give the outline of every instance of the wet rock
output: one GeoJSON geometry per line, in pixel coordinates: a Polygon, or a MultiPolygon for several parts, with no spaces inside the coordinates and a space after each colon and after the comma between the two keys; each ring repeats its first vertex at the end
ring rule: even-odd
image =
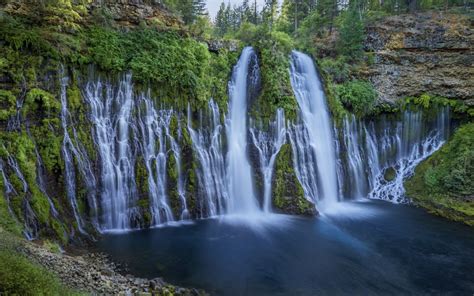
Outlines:
{"type": "Polygon", "coordinates": [[[221,50],[227,50],[233,52],[237,51],[239,49],[239,45],[238,41],[234,40],[219,40],[215,39],[217,40],[208,40],[207,42],[209,51],[217,53],[221,50]]]}
{"type": "Polygon", "coordinates": [[[53,253],[39,245],[29,242],[25,242],[21,250],[24,254],[56,274],[65,284],[74,289],[94,294],[119,295],[162,295],[167,291],[175,291],[177,295],[207,295],[203,292],[198,290],[191,290],[168,285],[160,278],[156,278],[151,280],[135,277],[129,274],[123,275],[117,272],[116,265],[108,259],[102,254],[89,254],[82,256],[72,256],[67,254],[53,253]]]}

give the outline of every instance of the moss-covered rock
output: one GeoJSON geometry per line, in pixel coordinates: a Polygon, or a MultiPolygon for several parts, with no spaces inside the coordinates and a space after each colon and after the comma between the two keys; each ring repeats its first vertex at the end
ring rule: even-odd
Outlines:
{"type": "Polygon", "coordinates": [[[459,221],[474,226],[474,123],[469,123],[460,127],[455,133],[448,143],[417,167],[414,176],[405,182],[407,194],[415,204],[420,206],[435,214],[445,217],[452,220],[459,221]]]}
{"type": "Polygon", "coordinates": [[[317,212],[314,205],[305,198],[303,189],[297,179],[292,163],[292,158],[291,156],[292,152],[290,144],[287,143],[282,146],[276,160],[275,171],[274,184],[272,192],[273,200],[273,206],[278,210],[284,213],[291,214],[312,216],[316,214],[317,212]]]}

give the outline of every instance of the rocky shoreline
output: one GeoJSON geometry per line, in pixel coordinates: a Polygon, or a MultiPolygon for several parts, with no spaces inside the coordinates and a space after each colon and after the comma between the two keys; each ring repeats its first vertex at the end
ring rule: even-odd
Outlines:
{"type": "Polygon", "coordinates": [[[117,265],[108,259],[106,255],[98,253],[91,253],[80,255],[72,255],[68,253],[60,252],[54,252],[36,243],[25,242],[18,247],[20,252],[24,254],[33,261],[56,274],[65,285],[75,290],[96,295],[173,295],[190,296],[207,295],[203,290],[191,289],[178,287],[165,283],[162,278],[148,279],[140,278],[129,274],[125,275],[121,274],[117,265]]]}

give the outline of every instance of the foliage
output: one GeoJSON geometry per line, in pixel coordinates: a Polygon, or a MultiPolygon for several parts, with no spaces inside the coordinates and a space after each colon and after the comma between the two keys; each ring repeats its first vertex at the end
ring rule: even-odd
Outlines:
{"type": "Polygon", "coordinates": [[[406,182],[407,194],[417,202],[441,215],[454,219],[474,224],[474,205],[469,201],[473,199],[474,185],[474,123],[471,122],[458,128],[448,143],[417,167],[414,176],[406,182]]]}
{"type": "Polygon", "coordinates": [[[11,116],[15,114],[16,110],[16,97],[9,91],[0,89],[0,121],[2,120],[6,120],[11,116]]]}
{"type": "Polygon", "coordinates": [[[205,8],[206,5],[205,0],[164,0],[163,3],[172,11],[180,15],[183,20],[187,25],[192,24],[200,17],[207,15],[205,8]]]}
{"type": "Polygon", "coordinates": [[[363,55],[363,43],[365,35],[364,32],[364,25],[362,21],[362,17],[355,8],[351,8],[340,15],[342,19],[339,26],[339,38],[337,43],[336,48],[339,54],[345,56],[350,57],[351,60],[360,60],[363,55]]]}
{"type": "Polygon", "coordinates": [[[292,119],[296,117],[297,107],[297,103],[291,87],[289,72],[289,55],[293,45],[291,38],[286,34],[282,32],[272,32],[265,38],[259,39],[254,45],[258,49],[262,84],[261,94],[257,101],[257,107],[255,110],[260,118],[268,119],[274,116],[278,108],[283,108],[288,119],[292,119]]]}
{"type": "Polygon", "coordinates": [[[467,115],[469,117],[474,117],[474,107],[468,105],[464,102],[466,101],[444,98],[446,97],[434,96],[429,94],[425,93],[417,97],[409,97],[405,98],[405,100],[401,102],[401,109],[407,108],[411,106],[419,106],[425,109],[428,109],[432,107],[441,106],[448,106],[457,114],[467,115]]]}
{"type": "Polygon", "coordinates": [[[350,68],[346,61],[343,57],[340,57],[336,59],[328,58],[324,58],[319,61],[319,68],[326,76],[332,82],[338,83],[342,83],[348,80],[350,76],[350,68]]]}
{"type": "Polygon", "coordinates": [[[61,105],[59,101],[51,94],[44,90],[37,88],[32,88],[26,96],[22,110],[23,117],[29,113],[44,114],[44,117],[51,117],[53,112],[55,116],[58,114],[60,109],[61,109],[61,105]]]}
{"type": "Polygon", "coordinates": [[[304,195],[304,191],[299,182],[292,166],[292,150],[290,144],[286,143],[281,148],[277,156],[275,168],[275,185],[272,192],[273,206],[282,211],[289,213],[301,215],[312,215],[314,212],[314,205],[307,200],[304,195]]]}
{"type": "Polygon", "coordinates": [[[373,87],[369,82],[357,80],[353,80],[336,86],[336,92],[339,99],[344,105],[344,106],[358,115],[361,116],[368,114],[370,114],[373,110],[377,96],[376,92],[373,87]]]}

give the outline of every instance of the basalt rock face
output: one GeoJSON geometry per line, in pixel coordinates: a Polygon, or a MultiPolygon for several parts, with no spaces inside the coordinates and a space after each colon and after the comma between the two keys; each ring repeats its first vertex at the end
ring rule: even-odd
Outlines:
{"type": "Polygon", "coordinates": [[[365,42],[365,50],[373,53],[373,63],[363,75],[373,83],[379,94],[380,101],[392,102],[408,96],[418,96],[424,93],[455,99],[462,99],[469,105],[474,105],[474,36],[471,21],[465,17],[458,15],[439,13],[423,13],[388,17],[371,25],[366,28],[367,34],[365,42]]]}
{"type": "Polygon", "coordinates": [[[89,10],[93,16],[95,11],[103,9],[117,24],[128,27],[138,25],[142,22],[146,22],[148,24],[159,23],[169,27],[175,26],[178,27],[182,25],[182,21],[177,18],[166,9],[161,0],[96,0],[90,5],[89,10]]]}

